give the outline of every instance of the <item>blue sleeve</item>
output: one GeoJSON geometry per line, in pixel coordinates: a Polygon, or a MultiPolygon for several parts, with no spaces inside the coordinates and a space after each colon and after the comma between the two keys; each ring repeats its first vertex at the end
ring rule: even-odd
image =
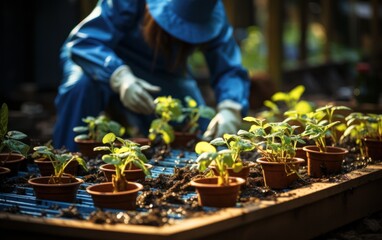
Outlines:
{"type": "Polygon", "coordinates": [[[86,18],[76,27],[72,31],[63,48],[68,50],[68,53],[72,60],[82,68],[82,70],[96,80],[107,82],[114,70],[124,63],[116,54],[113,49],[115,48],[122,36],[122,33],[136,24],[137,18],[138,4],[139,0],[100,0],[95,8],[90,15],[86,18]]]}
{"type": "Polygon", "coordinates": [[[242,105],[242,116],[247,115],[249,104],[249,95],[250,83],[247,71],[243,67],[241,63],[241,54],[239,46],[233,36],[233,31],[231,26],[228,24],[219,36],[208,44],[204,52],[207,63],[210,71],[210,75],[217,103],[219,103],[227,99],[232,100],[242,105]]]}

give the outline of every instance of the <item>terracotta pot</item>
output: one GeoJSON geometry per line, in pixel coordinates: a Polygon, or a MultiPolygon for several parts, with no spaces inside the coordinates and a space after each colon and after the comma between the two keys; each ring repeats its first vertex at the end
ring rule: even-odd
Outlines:
{"type": "Polygon", "coordinates": [[[96,147],[101,146],[108,146],[100,142],[99,142],[92,140],[81,140],[75,139],[75,141],[79,149],[79,150],[83,156],[88,158],[93,159],[108,153],[107,151],[96,151],[92,150],[96,147]]]}
{"type": "Polygon", "coordinates": [[[56,201],[73,202],[75,201],[78,189],[80,185],[85,181],[81,180],[83,179],[64,176],[62,178],[62,183],[56,184],[52,184],[48,183],[50,178],[50,177],[46,176],[42,176],[44,177],[40,177],[29,179],[28,182],[33,187],[35,195],[37,199],[51,200],[56,201]]]}
{"type": "Polygon", "coordinates": [[[175,131],[174,133],[175,137],[174,141],[170,144],[172,148],[179,149],[185,149],[189,148],[198,141],[198,138],[196,133],[191,133],[181,132],[175,131]]]}
{"type": "Polygon", "coordinates": [[[0,180],[2,181],[6,178],[7,178],[9,174],[11,171],[9,168],[4,167],[0,167],[0,180]]]}
{"type": "MultiPolygon", "coordinates": [[[[135,181],[140,180],[144,180],[146,176],[142,169],[139,168],[134,165],[133,166],[131,169],[125,169],[125,172],[124,170],[126,180],[134,182],[135,181]]],[[[110,182],[112,181],[112,175],[115,174],[115,166],[112,164],[102,164],[99,169],[102,171],[103,171],[104,175],[105,176],[107,181],[110,182]]],[[[150,170],[151,169],[154,167],[150,164],[145,164],[146,168],[150,170]]]]}
{"type": "Polygon", "coordinates": [[[212,177],[210,178],[202,178],[193,180],[189,183],[195,187],[198,199],[198,203],[200,206],[219,207],[232,207],[236,206],[236,204],[238,197],[241,185],[245,183],[245,181],[243,178],[235,177],[229,177],[230,181],[229,185],[225,186],[217,185],[218,179],[217,177],[212,177]]]}
{"type": "MultiPolygon", "coordinates": [[[[52,162],[49,159],[45,158],[39,158],[34,160],[34,163],[38,166],[41,176],[50,176],[54,174],[54,170],[52,162]]],[[[78,162],[76,161],[71,161],[65,169],[64,172],[70,174],[74,176],[77,175],[78,166],[78,162]]]]}
{"type": "Polygon", "coordinates": [[[296,149],[296,153],[295,157],[297,158],[301,158],[305,160],[304,162],[299,165],[303,166],[306,166],[307,164],[307,158],[306,153],[303,149],[303,147],[297,147],[296,149]]]}
{"type": "MultiPolygon", "coordinates": [[[[250,168],[254,166],[256,164],[253,162],[248,162],[248,164],[244,166],[243,167],[240,172],[235,172],[234,173],[233,168],[228,168],[228,172],[230,177],[238,177],[242,178],[246,181],[248,177],[250,172],[250,168]]],[[[219,174],[215,166],[211,165],[210,165],[211,171],[212,169],[214,173],[217,177],[219,174]]]]}
{"type": "Polygon", "coordinates": [[[143,189],[143,185],[133,182],[129,182],[127,191],[117,192],[113,193],[113,186],[111,182],[106,183],[101,183],[93,185],[87,187],[86,190],[91,196],[93,200],[94,206],[100,208],[105,208],[127,210],[136,210],[136,200],[139,191],[143,189]]]}
{"type": "Polygon", "coordinates": [[[261,157],[256,160],[259,164],[261,164],[265,185],[272,189],[281,189],[288,188],[292,183],[298,179],[297,173],[300,165],[305,161],[304,159],[295,157],[291,161],[286,163],[282,162],[271,162],[267,161],[264,157],[261,157]]]}
{"type": "Polygon", "coordinates": [[[18,174],[21,163],[27,159],[21,154],[15,153],[0,153],[0,163],[2,167],[5,167],[10,169],[10,174],[9,172],[8,177],[12,177],[17,175],[18,174]]]}
{"type": "MultiPolygon", "coordinates": [[[[306,166],[307,164],[307,155],[305,151],[303,149],[304,146],[313,145],[315,144],[314,141],[306,137],[305,137],[302,139],[306,142],[303,144],[299,143],[297,144],[296,153],[295,157],[304,159],[305,160],[304,162],[299,165],[301,166],[306,166]]],[[[328,143],[329,139],[329,138],[325,138],[325,139],[328,143]]]]}
{"type": "Polygon", "coordinates": [[[332,174],[337,174],[341,172],[342,167],[342,163],[345,157],[348,152],[348,150],[344,148],[338,147],[327,146],[327,152],[320,152],[318,147],[313,145],[309,145],[304,147],[303,148],[307,155],[308,163],[307,162],[308,168],[308,175],[311,177],[321,177],[325,175],[332,174]]]}
{"type": "Polygon", "coordinates": [[[378,161],[382,160],[382,141],[376,139],[367,138],[363,140],[366,147],[366,153],[367,157],[369,157],[373,160],[375,161],[380,160],[378,161]]]}

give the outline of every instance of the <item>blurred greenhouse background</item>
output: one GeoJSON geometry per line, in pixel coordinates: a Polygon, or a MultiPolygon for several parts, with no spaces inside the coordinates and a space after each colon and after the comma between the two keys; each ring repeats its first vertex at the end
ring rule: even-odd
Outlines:
{"type": "MultiPolygon", "coordinates": [[[[287,0],[283,1],[271,0],[246,0],[236,1],[224,0],[231,22],[235,29],[236,38],[241,47],[243,65],[248,69],[252,80],[251,101],[252,108],[257,109],[263,105],[263,100],[269,99],[275,91],[288,90],[300,84],[306,85],[306,95],[326,98],[330,100],[340,100],[351,101],[353,96],[352,90],[356,73],[356,65],[360,62],[368,62],[372,67],[373,81],[372,85],[377,87],[376,91],[381,92],[378,82],[381,78],[381,47],[379,43],[382,14],[382,6],[380,1],[374,0],[369,1],[343,0],[334,1],[326,0],[307,1],[301,0],[287,0]]],[[[204,60],[200,52],[196,52],[190,60],[198,77],[209,75],[204,65],[204,60]]]]}
{"type": "MultiPolygon", "coordinates": [[[[320,99],[351,101],[357,62],[367,62],[372,66],[373,80],[379,95],[381,91],[380,87],[382,64],[381,36],[382,1],[375,0],[223,0],[238,43],[241,47],[243,64],[248,69],[252,83],[250,97],[251,111],[257,111],[262,107],[264,101],[277,91],[287,91],[300,84],[306,87],[305,96],[320,99]]],[[[0,94],[1,102],[7,102],[10,108],[20,114],[35,117],[34,113],[43,113],[44,118],[51,117],[54,122],[54,111],[53,101],[61,76],[58,59],[59,49],[70,30],[90,12],[96,4],[97,0],[62,0],[58,1],[44,0],[27,1],[17,0],[5,0],[1,2],[2,32],[2,68],[3,76],[0,81],[0,94]]],[[[197,51],[190,59],[195,74],[205,94],[208,103],[214,105],[213,96],[204,81],[208,76],[203,56],[197,51]]],[[[381,100],[377,104],[380,109],[381,100]]],[[[29,121],[35,125],[34,121],[29,121]]]]}

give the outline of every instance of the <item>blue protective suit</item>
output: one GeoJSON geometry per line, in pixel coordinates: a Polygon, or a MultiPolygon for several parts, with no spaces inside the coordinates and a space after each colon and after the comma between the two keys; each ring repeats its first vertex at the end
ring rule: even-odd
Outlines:
{"type": "MultiPolygon", "coordinates": [[[[73,127],[84,125],[82,118],[88,116],[97,116],[111,103],[122,111],[130,122],[140,128],[142,134],[146,135],[153,117],[134,113],[123,107],[118,95],[112,91],[109,85],[110,76],[119,67],[124,64],[128,65],[136,76],[162,88],[160,92],[152,97],[171,95],[176,98],[182,99],[187,95],[191,96],[200,104],[205,104],[204,100],[195,80],[189,75],[179,72],[169,72],[167,63],[160,57],[154,62],[154,56],[153,52],[143,39],[140,28],[145,8],[145,0],[101,0],[89,16],[75,27],[64,44],[60,56],[63,73],[63,78],[58,90],[58,94],[55,100],[57,116],[53,137],[53,144],[56,149],[64,146],[71,151],[76,151],[77,147],[74,141],[73,127]]],[[[218,37],[209,42],[204,53],[210,72],[210,83],[214,90],[216,103],[230,99],[243,105],[242,114],[244,116],[248,109],[249,82],[246,70],[241,67],[241,53],[233,37],[232,28],[226,20],[226,25],[218,37]]],[[[203,122],[201,126],[202,130],[206,129],[208,122],[203,122]]]]}

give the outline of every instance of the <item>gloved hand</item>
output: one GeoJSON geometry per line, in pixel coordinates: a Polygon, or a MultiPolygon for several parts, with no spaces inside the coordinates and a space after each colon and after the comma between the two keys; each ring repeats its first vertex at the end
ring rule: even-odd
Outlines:
{"type": "Polygon", "coordinates": [[[241,125],[242,121],[241,112],[240,114],[241,109],[241,105],[237,103],[230,100],[225,100],[219,104],[217,108],[218,112],[208,125],[207,129],[203,135],[203,139],[206,141],[209,141],[217,137],[222,137],[224,133],[235,134],[239,129],[241,125]]]}
{"type": "Polygon", "coordinates": [[[154,101],[152,97],[148,92],[158,92],[162,89],[160,87],[152,85],[145,81],[134,76],[129,67],[125,65],[120,66],[122,67],[117,68],[110,78],[110,85],[113,91],[120,94],[120,99],[124,106],[133,111],[139,113],[145,114],[149,114],[153,113],[155,108],[154,101]]]}

